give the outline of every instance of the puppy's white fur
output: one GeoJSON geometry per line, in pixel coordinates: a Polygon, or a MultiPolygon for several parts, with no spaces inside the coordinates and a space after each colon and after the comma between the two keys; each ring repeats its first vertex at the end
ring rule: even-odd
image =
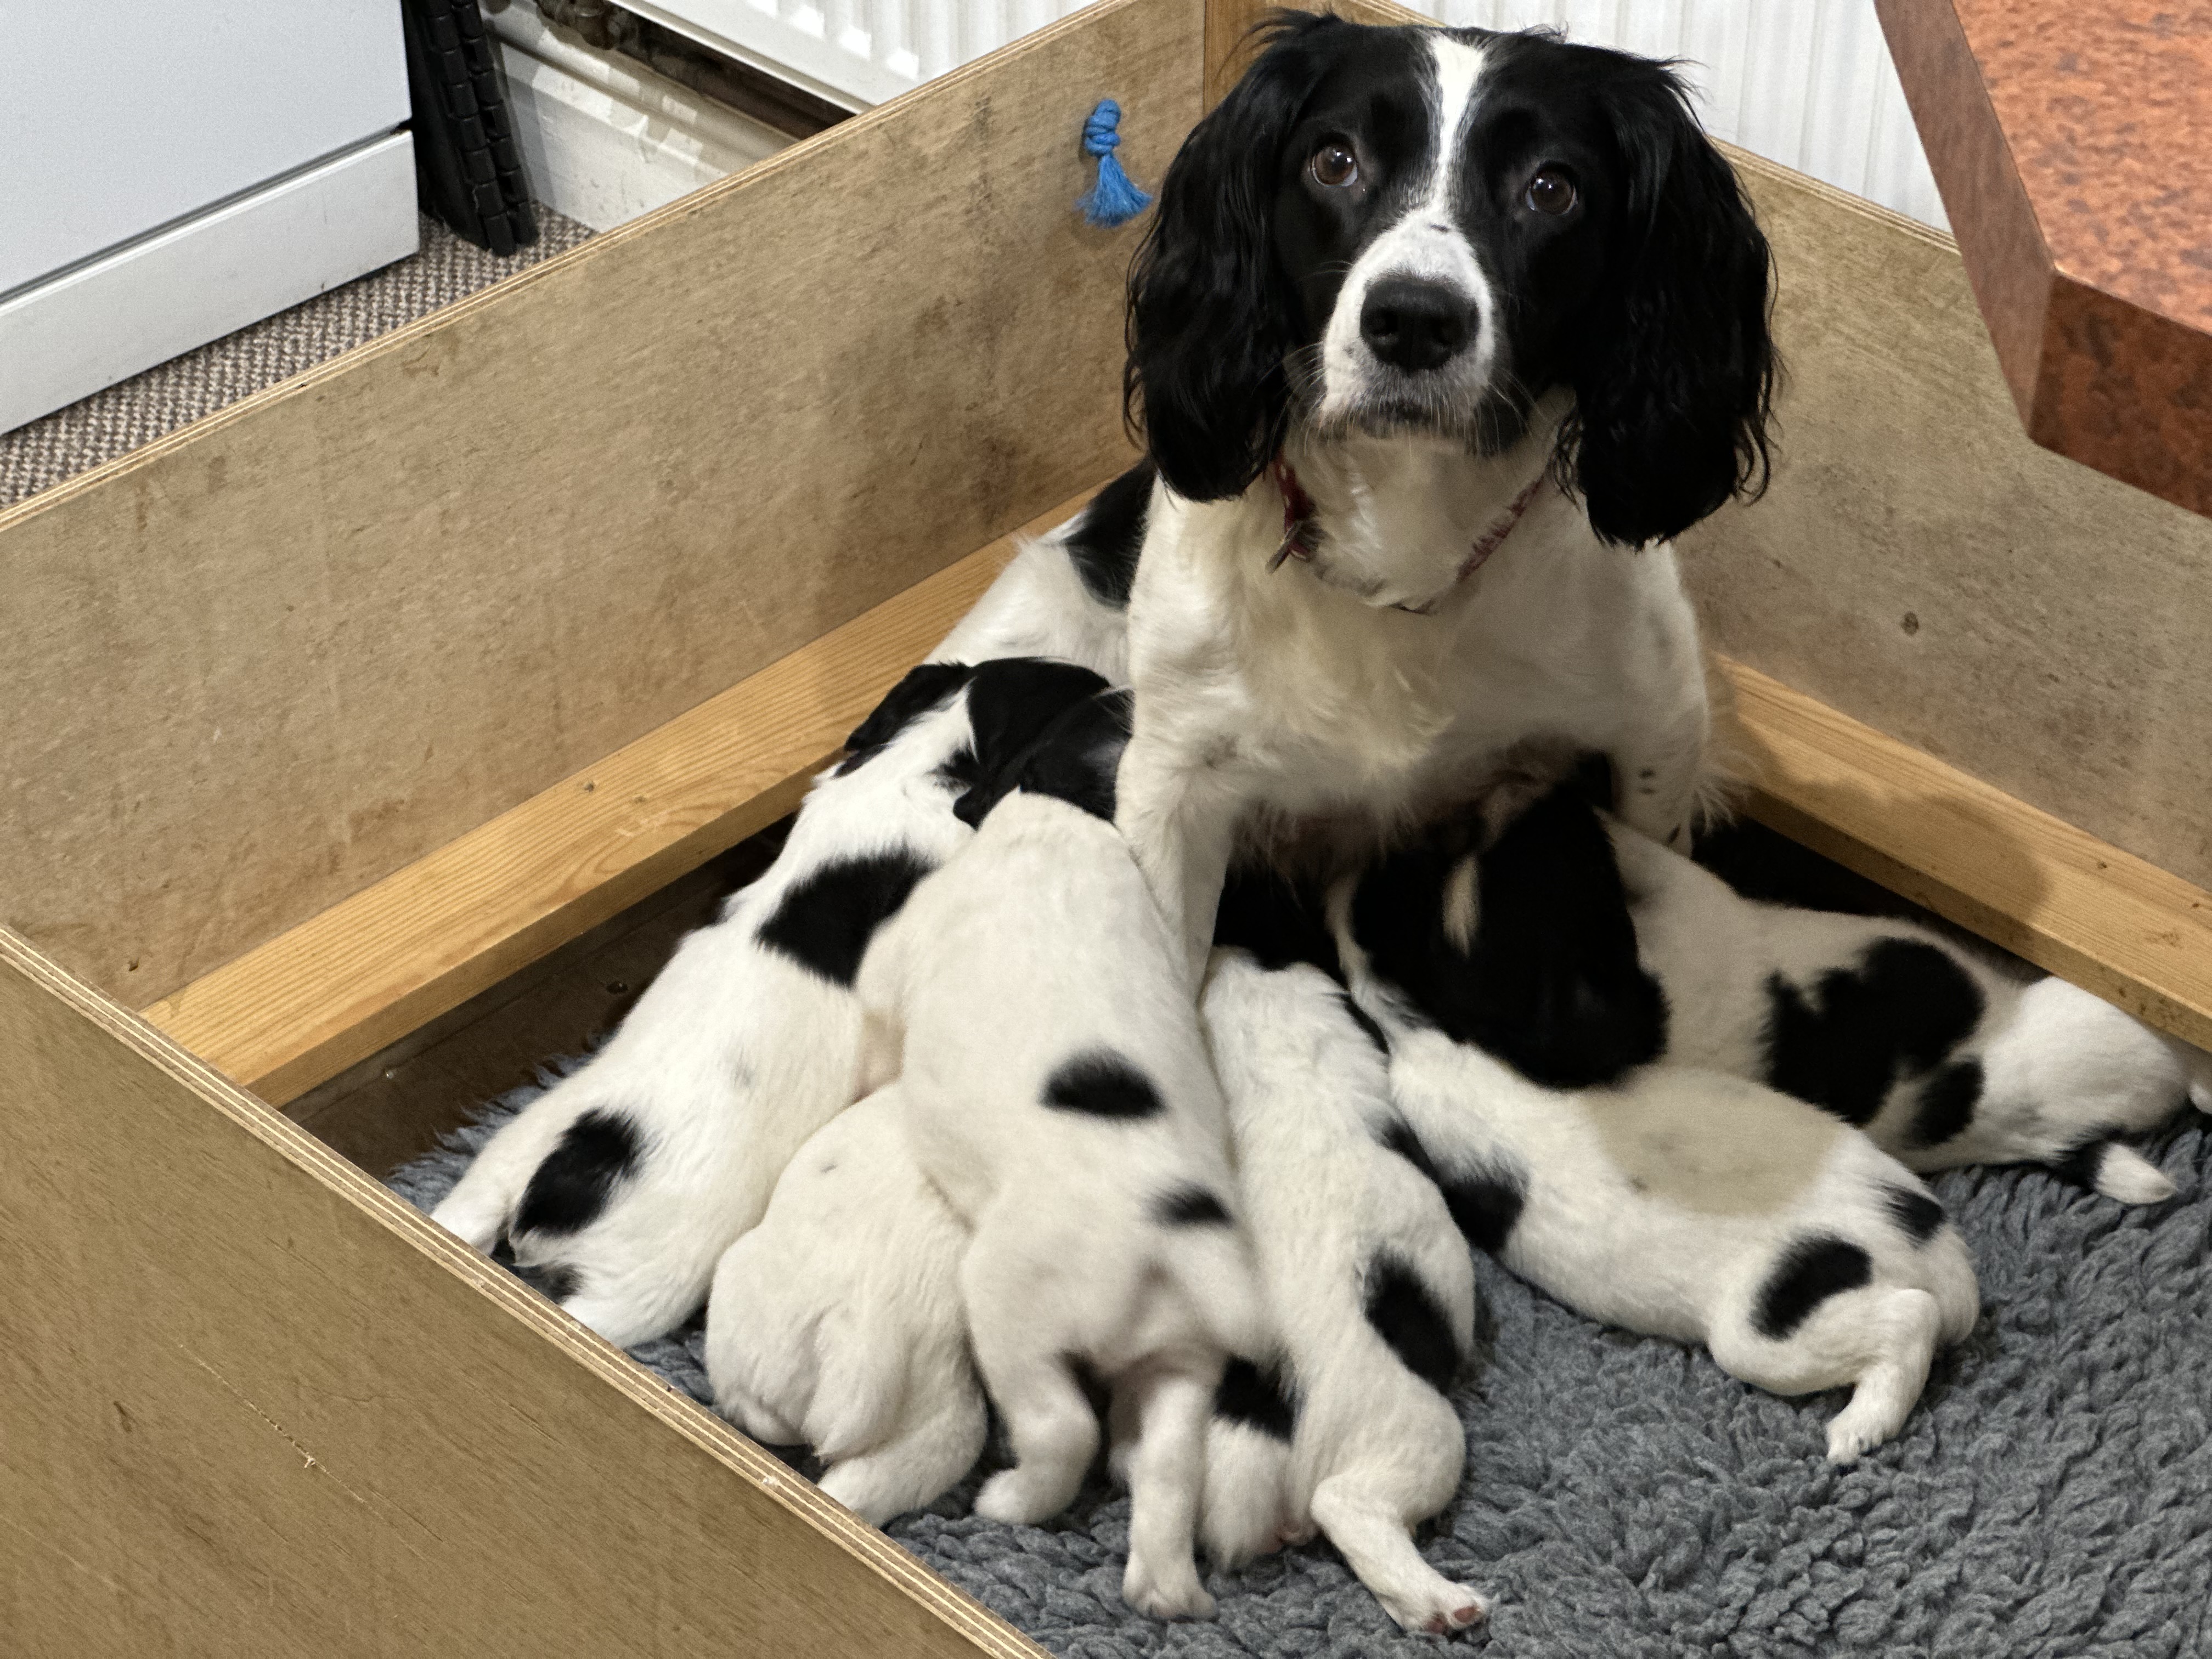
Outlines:
{"type": "Polygon", "coordinates": [[[1295,1427],[1289,1442],[1218,1412],[1208,1429],[1201,1534],[1216,1560],[1232,1566],[1319,1527],[1401,1628],[1443,1634],[1479,1623],[1488,1609],[1484,1597],[1428,1565],[1408,1534],[1449,1502],[1463,1471],[1464,1438],[1456,1413],[1445,1395],[1411,1370],[1368,1317],[1364,1296],[1379,1258],[1388,1256],[1419,1281],[1462,1358],[1471,1347],[1475,1294],[1468,1254],[1435,1186],[1382,1143],[1395,1124],[1384,1055],[1363,1035],[1325,974],[1303,964],[1268,972],[1242,951],[1215,951],[1202,1004],[1207,1034],[1227,1102],[1247,1218],[1280,1343],[1275,1365],[1295,1403],[1295,1427]]]}
{"type": "Polygon", "coordinates": [[[1281,497],[1265,480],[1234,501],[1195,504],[1158,486],[1128,611],[1129,670],[1136,692],[1133,738],[1118,776],[1118,821],[1185,942],[1189,963],[1202,965],[1215,903],[1240,836],[1267,844],[1285,822],[1327,825],[1357,849],[1473,794],[1508,751],[1534,738],[1608,753],[1625,783],[1621,807],[1629,822],[1663,839],[1681,830],[1696,808],[1710,719],[1697,628],[1668,545],[1632,552],[1599,542],[1577,504],[1544,484],[1510,538],[1464,582],[1451,582],[1472,542],[1547,465],[1556,409],[1513,451],[1492,460],[1469,457],[1462,446],[1409,437],[1292,446],[1297,470],[1327,530],[1316,559],[1267,568],[1281,535],[1281,497]],[[1389,607],[1441,594],[1432,615],[1389,607]]]}
{"type": "Polygon", "coordinates": [[[1765,1073],[1771,981],[1778,978],[1817,1007],[1825,975],[1851,971],[1878,941],[1908,940],[1941,951],[1978,989],[1984,1010],[1972,1029],[1935,1067],[1897,1075],[1865,1129],[1878,1145],[1915,1170],[1929,1171],[1969,1164],[2075,1163],[2101,1194],[2130,1203],[2152,1203],[2173,1196],[2172,1182],[2114,1136],[2157,1128],[2187,1099],[2212,1112],[2212,1059],[2063,981],[2049,977],[2024,985],[1942,933],[1905,921],[1797,909],[1744,899],[1716,875],[1629,829],[1613,825],[1613,841],[1645,967],[1664,988],[1669,1007],[1668,1060],[1758,1079],[1765,1073]],[[1961,1062],[1978,1066],[1979,1094],[1961,1131],[1931,1140],[1919,1128],[1923,1094],[1941,1066],[1961,1062]]]}
{"type": "Polygon", "coordinates": [[[1936,1345],[1962,1338],[1977,1318],[1978,1289],[1966,1248],[1940,1213],[1924,1240],[1900,1221],[1899,1203],[1935,1205],[1917,1177],[1863,1135],[1809,1105],[1741,1079],[1670,1066],[1644,1066],[1612,1088],[1561,1092],[1534,1085],[1486,1053],[1454,1042],[1413,1015],[1390,988],[1372,978],[1343,918],[1342,888],[1332,905],[1355,997],[1389,1034],[1392,1096],[1462,1218],[1486,1215],[1499,1258],[1510,1270],[1587,1316],[1632,1331],[1705,1344],[1725,1371],[1775,1393],[1791,1395],[1851,1384],[1853,1399],[1829,1425],[1828,1457],[1846,1463],[1894,1436],[1919,1396],[1936,1345]],[[1789,1274],[1795,1250],[1826,1243],[1864,1252],[1865,1282],[1813,1298],[1792,1328],[1762,1331],[1761,1309],[1789,1274]]]}
{"type": "Polygon", "coordinates": [[[1016,792],[991,810],[971,843],[921,884],[876,941],[858,986],[866,1012],[863,1083],[899,1078],[918,1163],[972,1231],[960,1278],[976,1363],[1006,1424],[1017,1462],[983,1486],[975,1510],[994,1519],[1036,1523],[1072,1500],[1098,1443],[1098,1426],[1070,1364],[1087,1361],[1115,1389],[1119,1416],[1135,1424],[1130,1553],[1122,1592],[1132,1606],[1159,1616],[1210,1616],[1193,1555],[1205,1422],[1226,1353],[1256,1350],[1263,1328],[1249,1246],[1237,1224],[1223,1110],[1174,943],[1113,826],[1062,800],[1016,792]],[[1176,1225],[1164,1209],[1177,1194],[1204,1194],[1224,1212],[1222,1221],[1176,1225]]]}
{"type": "Polygon", "coordinates": [[[966,1232],[913,1162],[895,1083],[840,1113],[809,1138],[779,1179],[762,1221],[730,1247],[717,1266],[708,1305],[704,1356],[718,1410],[764,1443],[810,1445],[828,1466],[818,1482],[823,1491],[875,1524],[933,1502],[972,1468],[986,1441],[986,1405],[969,1355],[957,1280],[966,1232]]]}
{"type": "MultiPolygon", "coordinates": [[[[726,905],[719,922],[688,936],[603,1049],[496,1134],[433,1217],[481,1251],[506,1237],[533,1174],[586,1111],[616,1113],[636,1127],[637,1158],[592,1223],[576,1233],[514,1238],[518,1264],[561,1269],[575,1285],[561,1300],[575,1316],[612,1341],[629,1346],[661,1334],[696,1310],[723,1249],[758,1219],[774,1182],[801,1142],[852,1098],[860,1020],[853,993],[756,942],[757,931],[787,895],[829,863],[895,850],[936,863],[969,838],[935,771],[969,736],[958,697],[855,769],[817,776],[774,866],[726,905]]],[[[1034,654],[1074,661],[1118,683],[1127,665],[1122,616],[1085,592],[1065,547],[1070,526],[1025,546],[930,659],[963,662],[1034,654]]]]}

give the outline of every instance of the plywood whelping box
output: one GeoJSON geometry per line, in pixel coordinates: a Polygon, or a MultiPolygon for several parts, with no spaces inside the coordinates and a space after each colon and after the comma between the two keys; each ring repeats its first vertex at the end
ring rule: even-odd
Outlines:
{"type": "MultiPolygon", "coordinates": [[[[11,1653],[1035,1652],[1027,1640],[332,1154],[272,1107],[490,986],[787,809],[805,776],[990,576],[1014,528],[1048,518],[1127,464],[1118,408],[1121,282],[1135,234],[1088,230],[1069,209],[1087,178],[1075,135],[1097,96],[1119,97],[1132,170],[1154,179],[1200,111],[1252,9],[1237,0],[1109,0],[1010,49],[0,517],[0,1246],[11,1269],[0,1305],[0,1624],[11,1653]]],[[[1944,241],[1746,158],[1781,260],[1784,461],[1766,502],[1716,519],[1684,550],[1763,771],[1756,811],[2185,1034],[2212,1037],[2206,702],[2184,647],[2212,621],[2208,529],[2027,445],[1944,241]]]]}

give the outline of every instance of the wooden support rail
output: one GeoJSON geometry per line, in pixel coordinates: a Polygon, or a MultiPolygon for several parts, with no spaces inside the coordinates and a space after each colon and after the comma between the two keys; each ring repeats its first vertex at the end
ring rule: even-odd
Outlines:
{"type": "Polygon", "coordinates": [[[1736,694],[1738,716],[1758,759],[1750,813],[1771,827],[2190,1042],[2212,1049],[2212,894],[1814,701],[1741,664],[1722,663],[1736,694]]]}

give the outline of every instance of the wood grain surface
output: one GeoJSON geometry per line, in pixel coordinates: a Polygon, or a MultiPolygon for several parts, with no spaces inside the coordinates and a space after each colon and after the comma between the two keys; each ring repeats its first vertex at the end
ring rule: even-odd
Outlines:
{"type": "Polygon", "coordinates": [[[356,1656],[612,1654],[910,1655],[918,1659],[1038,1659],[1041,1650],[805,1481],[145,1024],[0,929],[0,1043],[10,1080],[0,1095],[0,1249],[10,1274],[0,1306],[0,1625],[10,1655],[61,1659],[92,1655],[356,1656]]]}

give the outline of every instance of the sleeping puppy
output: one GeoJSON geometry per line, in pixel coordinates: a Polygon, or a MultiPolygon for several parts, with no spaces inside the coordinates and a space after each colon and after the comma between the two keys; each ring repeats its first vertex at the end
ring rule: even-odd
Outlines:
{"type": "Polygon", "coordinates": [[[1284,15],[1265,26],[1265,52],[1177,154],[1131,277],[1127,392],[1159,472],[1127,610],[1135,732],[1120,777],[1120,824],[1200,969],[1223,876],[1237,852],[1353,856],[1474,793],[1497,756],[1533,736],[1607,752],[1619,769],[1626,821],[1663,840],[1679,834],[1698,810],[1709,714],[1697,629],[1668,542],[1763,477],[1773,361],[1767,325],[1769,251],[1728,166],[1703,134],[1664,65],[1543,35],[1356,25],[1332,16],[1284,15]]]}
{"type": "MultiPolygon", "coordinates": [[[[1491,902],[1494,892],[1541,890],[1580,865],[1586,891],[1616,882],[1607,832],[1592,808],[1562,787],[1495,836],[1457,823],[1330,893],[1337,946],[1356,1000],[1388,1034],[1392,1096],[1408,1127],[1408,1152],[1426,1160],[1468,1241],[1566,1305],[1609,1325],[1705,1346],[1729,1374],[1784,1395],[1851,1385],[1852,1400],[1829,1425],[1828,1457],[1846,1463],[1895,1435],[1920,1394],[1936,1346],[1963,1337],[1977,1318],[1977,1283],[1966,1248],[1919,1179],[1859,1133],[1811,1105],[1741,1079],[1675,1066],[1640,1066],[1609,1086],[1542,1087],[1477,1044],[1495,1012],[1480,1006],[1518,963],[1520,1002],[1556,1077],[1572,1077],[1587,1032],[1606,1026],[1607,988],[1637,974],[1634,939],[1623,913],[1565,939],[1538,908],[1491,902]]],[[[1656,1048],[1664,1025],[1664,1008],[1652,1002],[1644,1037],[1656,1048]]]]}
{"type": "Polygon", "coordinates": [[[965,1231],[914,1164],[895,1084],[838,1114],[806,1140],[778,1181],[762,1221],[728,1249],[716,1269],[708,1308],[704,1358],[718,1410],[764,1444],[808,1444],[825,1463],[820,1488],[875,1524],[933,1502],[973,1468],[987,1437],[986,1405],[968,1352],[957,1282],[965,1231]]]}
{"type": "Polygon", "coordinates": [[[2125,1203],[2155,1203],[2174,1194],[2171,1180],[2115,1137],[2158,1127],[2187,1099],[2212,1112],[2212,1058],[2160,1034],[2090,994],[2054,976],[2023,985],[1938,932],[1908,922],[1796,909],[1743,899],[1717,876],[1621,825],[1612,834],[1645,970],[1659,982],[1670,1012],[1667,1059],[1759,1080],[1826,1109],[1917,1171],[1972,1164],[2033,1163],[2125,1203]]]}
{"type": "Polygon", "coordinates": [[[1109,817],[1114,763],[1126,735],[1126,697],[1083,704],[1018,767],[973,802],[981,823],[971,842],[921,884],[862,964],[863,1085],[897,1078],[917,1163],[971,1231],[959,1278],[976,1364],[1006,1424],[1016,1462],[982,1486],[975,1511],[996,1520],[1038,1523],[1074,1498],[1100,1436],[1075,1368],[1085,1365],[1112,1389],[1116,1421],[1133,1425],[1131,1544],[1122,1595],[1133,1607],[1158,1616],[1211,1616],[1193,1554],[1206,1418],[1227,1355],[1256,1352],[1264,1334],[1249,1249],[1238,1224],[1221,1102],[1171,935],[1109,817]]]}
{"type": "Polygon", "coordinates": [[[776,1178],[806,1138],[851,1101],[861,1019],[852,987],[872,938],[922,878],[970,837],[953,806],[971,778],[1022,749],[1052,716],[1104,684],[1092,671],[1064,662],[1015,658],[980,665],[927,665],[912,672],[848,740],[848,757],[815,782],[774,866],[726,902],[719,922],[690,934],[602,1049],[493,1137],[432,1218],[479,1249],[494,1251],[585,1323],[622,1346],[645,1341],[678,1324],[699,1306],[721,1253],[760,1217],[776,1178]]]}
{"type": "Polygon", "coordinates": [[[1201,1530],[1211,1555],[1229,1567],[1320,1528],[1401,1627],[1443,1635],[1473,1626],[1487,1613],[1484,1597],[1431,1568],[1413,1544],[1410,1529],[1442,1510],[1457,1488],[1464,1464],[1464,1433],[1446,1392],[1471,1345],[1475,1297],[1469,1258],[1437,1188],[1397,1151],[1406,1130],[1390,1105],[1387,1059],[1333,981],[1316,967],[1294,963],[1272,971],[1244,951],[1215,951],[1202,1003],[1207,1036],[1228,1106],[1247,1220],[1280,1345],[1267,1367],[1232,1361],[1208,1426],[1201,1530]]]}

